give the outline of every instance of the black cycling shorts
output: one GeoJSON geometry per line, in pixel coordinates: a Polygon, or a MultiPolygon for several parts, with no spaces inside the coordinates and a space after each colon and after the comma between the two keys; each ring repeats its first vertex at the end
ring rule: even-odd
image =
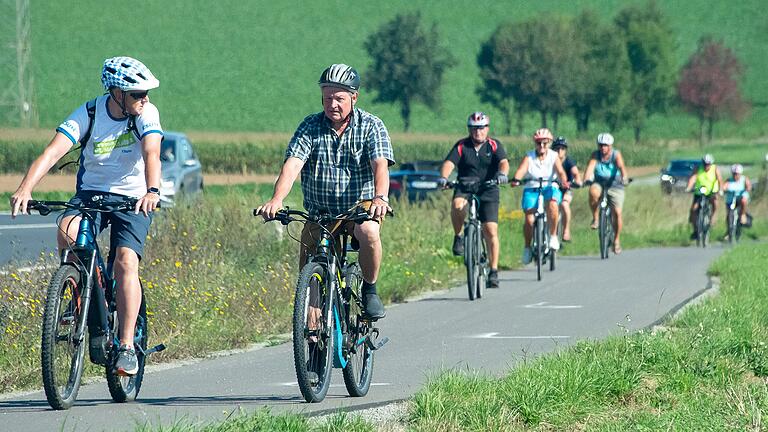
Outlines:
{"type": "MultiPolygon", "coordinates": [[[[489,190],[483,193],[479,196],[478,217],[481,222],[498,222],[499,202],[499,193],[498,188],[494,190],[489,190]]],[[[468,200],[471,199],[471,194],[455,190],[454,193],[454,198],[458,197],[462,197],[468,200]]]]}

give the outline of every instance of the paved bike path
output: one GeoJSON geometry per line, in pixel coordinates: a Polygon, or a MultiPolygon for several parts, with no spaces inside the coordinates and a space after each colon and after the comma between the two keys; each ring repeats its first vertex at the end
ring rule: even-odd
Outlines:
{"type": "Polygon", "coordinates": [[[593,257],[561,258],[556,272],[544,271],[542,282],[536,281],[534,267],[500,273],[501,289],[487,291],[484,299],[468,302],[464,285],[421,300],[388,308],[388,317],[381,322],[382,333],[392,340],[377,354],[372,387],[367,397],[347,398],[340,371],[334,370],[334,381],[325,402],[317,404],[305,404],[296,385],[290,343],[147,373],[138,402],[117,405],[111,402],[105,382],[82,386],[75,406],[68,411],[56,412],[49,408],[42,392],[0,400],[0,431],[101,430],[130,430],[145,422],[171,424],[181,417],[192,421],[222,419],[239,407],[251,411],[267,405],[277,412],[285,410],[308,413],[379,404],[408,397],[421,388],[427,378],[446,368],[475,369],[498,375],[519,361],[587,338],[592,339],[646,327],[681,305],[708,287],[707,266],[724,250],[717,245],[709,249],[677,248],[629,250],[606,261],[593,257]]]}

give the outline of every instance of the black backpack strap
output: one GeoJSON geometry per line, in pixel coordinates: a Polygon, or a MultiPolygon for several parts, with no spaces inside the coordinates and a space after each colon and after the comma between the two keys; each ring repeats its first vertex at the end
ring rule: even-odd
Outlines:
{"type": "MultiPolygon", "coordinates": [[[[96,99],[91,100],[86,103],[86,108],[87,114],[89,119],[88,126],[78,141],[78,145],[67,152],[64,156],[76,151],[79,150],[81,154],[87,142],[90,138],[92,131],[95,117],[97,97],[96,99]]],[[[78,159],[64,163],[57,168],[61,170],[65,167],[71,164],[79,164],[79,157],[78,159]]]]}

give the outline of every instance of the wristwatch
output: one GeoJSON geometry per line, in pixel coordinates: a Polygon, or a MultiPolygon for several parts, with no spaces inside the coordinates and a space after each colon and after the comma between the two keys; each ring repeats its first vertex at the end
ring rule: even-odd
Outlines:
{"type": "Polygon", "coordinates": [[[389,202],[388,198],[386,196],[382,195],[377,195],[372,198],[374,199],[378,198],[380,199],[386,203],[388,204],[389,202]]]}
{"type": "Polygon", "coordinates": [[[147,188],[147,193],[154,193],[160,195],[160,191],[159,188],[155,187],[151,187],[147,188]]]}

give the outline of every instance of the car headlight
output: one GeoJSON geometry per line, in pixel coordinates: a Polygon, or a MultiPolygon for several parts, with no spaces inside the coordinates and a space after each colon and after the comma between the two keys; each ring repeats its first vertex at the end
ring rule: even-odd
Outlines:
{"type": "Polygon", "coordinates": [[[667,182],[672,180],[673,179],[670,175],[664,174],[662,174],[661,177],[661,181],[663,181],[667,182]]]}

